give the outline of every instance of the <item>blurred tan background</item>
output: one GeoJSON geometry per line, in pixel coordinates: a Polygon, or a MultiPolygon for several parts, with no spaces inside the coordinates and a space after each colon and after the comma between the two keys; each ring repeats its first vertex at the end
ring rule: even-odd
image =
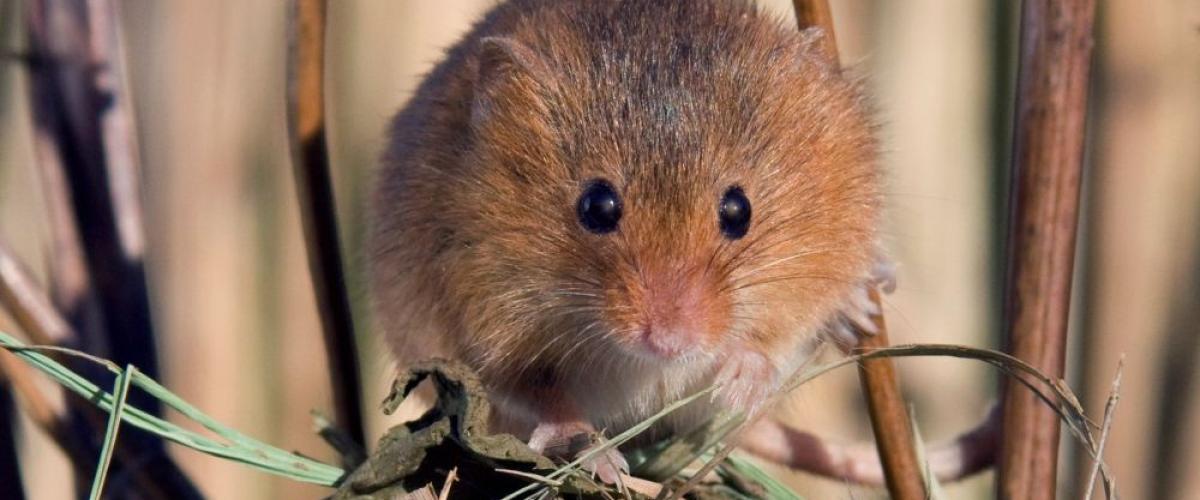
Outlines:
{"type": "MultiPolygon", "coordinates": [[[[252,436],[328,460],[332,454],[313,434],[309,409],[328,409],[324,361],[298,222],[285,143],[283,90],[285,1],[119,0],[141,147],[151,284],[167,385],[195,405],[252,436]]],[[[1122,353],[1126,375],[1107,453],[1124,498],[1200,498],[1200,372],[1200,246],[1200,2],[1193,0],[1100,1],[1093,80],[1084,218],[1081,231],[1070,382],[1097,416],[1122,353]]],[[[948,342],[995,348],[1010,107],[1017,3],[1001,0],[833,0],[842,58],[869,81],[883,125],[890,214],[887,243],[899,267],[899,290],[886,301],[893,342],[948,342]]],[[[359,255],[363,201],[387,119],[403,104],[423,73],[493,0],[341,0],[330,3],[329,108],[334,173],[361,338],[371,436],[386,429],[374,407],[393,371],[385,353],[368,331],[359,255]]],[[[44,267],[44,211],[33,161],[27,81],[17,64],[0,62],[0,234],[35,268],[44,267]]],[[[972,424],[986,411],[997,382],[994,373],[967,361],[901,360],[901,375],[926,439],[939,442],[972,424]]],[[[779,411],[793,422],[840,440],[866,440],[870,434],[853,370],[846,370],[803,388],[779,411]]],[[[172,452],[211,498],[317,498],[324,490],[291,483],[176,447],[172,452]]],[[[22,450],[31,498],[67,498],[66,463],[43,436],[26,424],[22,450]]],[[[876,498],[877,492],[780,471],[807,498],[876,498]]],[[[24,44],[18,0],[0,0],[0,53],[16,53],[24,44]]],[[[949,498],[990,498],[991,473],[948,487],[949,498]]],[[[1063,497],[1075,498],[1079,467],[1067,464],[1061,472],[1063,497]]],[[[789,0],[763,0],[764,7],[791,19],[789,0]]],[[[1067,442],[1064,455],[1076,458],[1074,443],[1067,442]]],[[[15,328],[0,313],[0,330],[15,328]]]]}

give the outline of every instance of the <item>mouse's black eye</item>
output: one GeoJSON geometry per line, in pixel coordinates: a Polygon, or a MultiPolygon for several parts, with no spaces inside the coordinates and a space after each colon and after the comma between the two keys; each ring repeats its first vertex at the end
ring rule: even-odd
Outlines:
{"type": "Polygon", "coordinates": [[[580,196],[577,203],[577,215],[581,224],[588,230],[594,233],[603,234],[616,230],[622,214],[622,202],[614,187],[608,182],[604,180],[596,180],[589,183],[580,196]]]}
{"type": "Polygon", "coordinates": [[[726,191],[721,200],[718,208],[720,228],[723,234],[730,239],[739,239],[747,233],[751,220],[751,203],[740,187],[733,186],[726,191]]]}

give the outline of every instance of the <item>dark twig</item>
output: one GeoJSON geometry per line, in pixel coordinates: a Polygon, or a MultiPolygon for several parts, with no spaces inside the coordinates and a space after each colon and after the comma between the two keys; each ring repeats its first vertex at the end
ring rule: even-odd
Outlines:
{"type": "Polygon", "coordinates": [[[54,307],[61,312],[77,332],[81,332],[81,338],[65,339],[73,347],[93,352],[107,351],[102,314],[88,268],[82,238],[75,224],[70,188],[55,136],[49,132],[59,129],[58,115],[35,116],[36,127],[34,136],[35,148],[39,166],[38,173],[46,208],[49,238],[48,267],[49,289],[54,307]]]}
{"type": "Polygon", "coordinates": [[[360,447],[365,443],[361,410],[360,378],[352,315],[345,283],[324,124],[324,56],[326,13],[326,0],[293,0],[289,28],[288,85],[288,122],[295,181],[306,243],[309,267],[322,324],[335,409],[335,421],[360,447]]]}
{"type": "MultiPolygon", "coordinates": [[[[1081,173],[1088,80],[1095,0],[1026,0],[1022,8],[1011,196],[1013,212],[1009,227],[1008,270],[1005,291],[1005,330],[1007,351],[1055,377],[1063,375],[1081,173]]],[[[997,485],[999,498],[1042,500],[1055,499],[1057,457],[1060,426],[1056,416],[1027,392],[1008,382],[1004,390],[1004,419],[997,485]]]]}
{"type": "MultiPolygon", "coordinates": [[[[67,131],[66,117],[56,113],[35,112],[33,137],[38,166],[37,171],[41,185],[49,226],[48,272],[50,293],[54,305],[80,334],[80,338],[70,340],[69,346],[93,352],[104,352],[108,351],[102,315],[89,269],[81,235],[76,223],[70,183],[59,131],[67,131]]],[[[68,47],[54,48],[49,46],[54,40],[43,33],[37,56],[27,56],[31,73],[31,96],[35,110],[50,110],[56,108],[56,93],[53,86],[56,78],[52,50],[59,50],[59,57],[68,57],[68,47]]],[[[38,15],[28,23],[32,26],[47,24],[54,11],[43,8],[44,13],[30,12],[31,16],[38,15]]],[[[73,41],[73,46],[83,42],[73,41]]]]}
{"type": "MultiPolygon", "coordinates": [[[[91,283],[101,309],[103,332],[79,331],[89,336],[82,344],[94,354],[104,355],[120,365],[133,364],[150,377],[158,377],[159,371],[143,263],[144,242],[142,234],[137,147],[133,134],[131,114],[123,87],[114,18],[109,1],[87,2],[79,0],[36,0],[28,8],[30,49],[35,61],[31,69],[32,108],[39,153],[53,149],[54,155],[39,154],[42,169],[62,169],[42,174],[45,180],[59,175],[69,189],[69,204],[82,247],[87,274],[82,276],[69,236],[55,237],[53,257],[71,255],[67,260],[53,262],[54,275],[73,285],[63,293],[74,293],[91,283]]],[[[158,415],[162,407],[152,398],[131,394],[134,405],[158,415]]],[[[56,233],[65,224],[55,221],[56,233]]]]}
{"type": "Polygon", "coordinates": [[[25,494],[17,452],[16,431],[17,422],[14,401],[7,381],[0,375],[0,483],[5,489],[4,493],[9,497],[18,500],[25,498],[25,494]]]}
{"type": "MultiPolygon", "coordinates": [[[[120,365],[132,364],[151,377],[159,376],[156,343],[151,321],[143,258],[144,249],[137,150],[130,103],[124,87],[115,2],[102,0],[33,0],[27,7],[30,60],[30,97],[39,157],[50,203],[54,248],[52,265],[56,291],[84,336],[80,345],[93,354],[104,355],[120,365]],[[64,213],[71,213],[76,235],[69,235],[64,213]],[[96,308],[87,305],[94,297],[96,308]]],[[[116,485],[123,475],[133,475],[139,494],[149,497],[196,498],[199,494],[166,453],[163,443],[151,436],[135,432],[119,441],[119,461],[110,473],[116,485]]],[[[162,407],[156,399],[139,392],[130,395],[130,403],[154,415],[161,415],[162,407]]],[[[73,426],[83,437],[96,435],[95,427],[77,419],[73,426]]]]}

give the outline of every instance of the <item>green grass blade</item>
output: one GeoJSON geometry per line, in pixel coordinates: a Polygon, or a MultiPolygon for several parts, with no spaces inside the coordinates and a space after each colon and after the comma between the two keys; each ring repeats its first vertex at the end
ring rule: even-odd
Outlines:
{"type": "Polygon", "coordinates": [[[799,495],[770,475],[763,471],[752,462],[736,455],[731,455],[725,459],[723,466],[736,471],[742,475],[751,479],[763,486],[766,491],[766,497],[773,500],[804,500],[799,495]]]}
{"type": "Polygon", "coordinates": [[[110,464],[126,402],[132,372],[136,370],[132,365],[127,365],[118,375],[114,385],[113,395],[115,403],[108,420],[106,431],[96,472],[93,479],[89,499],[94,500],[100,499],[110,464]]]}
{"type": "MultiPolygon", "coordinates": [[[[299,481],[331,486],[345,473],[339,468],[287,452],[244,436],[218,423],[147,377],[135,371],[129,379],[133,385],[147,388],[147,392],[221,436],[236,436],[229,443],[219,442],[161,419],[133,406],[126,407],[121,413],[121,420],[133,426],[184,446],[212,455],[248,465],[257,469],[299,481]]],[[[111,363],[86,354],[59,348],[29,347],[0,331],[0,344],[51,377],[69,390],[82,396],[105,411],[113,412],[117,400],[112,395],[41,352],[47,350],[80,357],[100,364],[119,374],[121,370],[111,363]]]]}
{"type": "MultiPolygon", "coordinates": [[[[224,426],[174,394],[156,381],[140,372],[133,372],[132,381],[133,385],[152,395],[168,406],[212,432],[233,443],[255,447],[262,447],[261,452],[286,461],[296,457],[292,453],[265,445],[229,427],[224,426]]],[[[121,369],[115,364],[105,359],[71,349],[56,347],[33,346],[24,348],[44,352],[48,351],[83,359],[103,367],[115,375],[120,375],[121,369]]]]}
{"type": "MultiPolygon", "coordinates": [[[[133,378],[133,384],[145,391],[188,418],[198,423],[203,427],[234,444],[240,446],[254,449],[269,456],[274,459],[289,462],[294,461],[298,456],[293,453],[262,443],[247,436],[232,428],[225,426],[177,396],[156,381],[137,371],[133,378]]],[[[325,465],[314,462],[309,465],[325,465]]]]}

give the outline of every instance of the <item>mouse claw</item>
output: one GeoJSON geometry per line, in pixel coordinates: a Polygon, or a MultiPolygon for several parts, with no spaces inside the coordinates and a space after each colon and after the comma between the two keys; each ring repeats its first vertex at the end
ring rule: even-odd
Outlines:
{"type": "Polygon", "coordinates": [[[855,325],[867,329],[874,330],[874,325],[870,317],[882,314],[882,309],[879,303],[871,298],[870,290],[875,285],[866,285],[856,289],[851,295],[849,305],[845,310],[844,314],[853,321],[855,325]]]}
{"type": "Polygon", "coordinates": [[[896,267],[890,260],[880,259],[873,267],[870,274],[850,295],[845,306],[826,328],[827,337],[837,344],[842,350],[847,351],[858,345],[862,337],[878,334],[878,328],[872,317],[883,314],[879,303],[871,299],[870,290],[878,289],[891,294],[896,288],[896,267]]]}
{"type": "MultiPolygon", "coordinates": [[[[601,450],[581,463],[581,467],[590,473],[593,478],[597,478],[604,483],[612,485],[619,484],[622,475],[628,474],[630,468],[626,459],[616,447],[609,447],[601,450]]],[[[578,456],[583,456],[607,445],[601,440],[580,452],[578,456]]]]}
{"type": "Polygon", "coordinates": [[[865,331],[857,327],[855,323],[844,315],[844,313],[840,313],[826,328],[824,333],[827,339],[831,341],[840,349],[845,352],[849,352],[853,347],[857,346],[863,334],[874,335],[873,331],[865,331]]]}
{"type": "Polygon", "coordinates": [[[882,314],[881,306],[871,298],[870,290],[877,285],[872,282],[868,282],[857,288],[852,292],[845,307],[841,310],[839,319],[835,323],[835,327],[839,328],[850,335],[847,339],[853,339],[852,343],[856,343],[859,337],[865,335],[875,335],[878,331],[873,317],[882,314]]]}
{"type": "Polygon", "coordinates": [[[895,263],[889,259],[880,258],[873,267],[869,278],[871,286],[877,286],[886,294],[894,293],[897,285],[896,272],[897,274],[897,268],[895,263]]]}

